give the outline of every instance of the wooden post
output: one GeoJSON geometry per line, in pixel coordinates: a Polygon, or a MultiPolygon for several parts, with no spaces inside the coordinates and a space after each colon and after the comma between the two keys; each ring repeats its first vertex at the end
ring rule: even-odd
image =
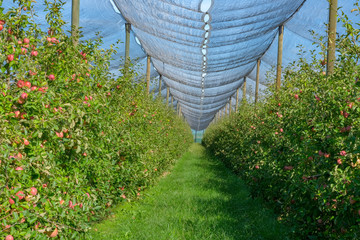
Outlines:
{"type": "Polygon", "coordinates": [[[161,98],[161,89],[162,85],[161,87],[162,83],[162,75],[159,75],[159,94],[158,94],[161,98]]]}
{"type": "Polygon", "coordinates": [[[72,0],[72,16],[71,20],[72,30],[72,36],[76,38],[77,40],[74,40],[74,44],[76,45],[78,44],[78,36],[77,36],[79,28],[80,8],[80,0],[72,0]]]}
{"type": "Polygon", "coordinates": [[[330,6],[329,21],[328,38],[328,42],[327,63],[327,75],[329,75],[333,74],[336,57],[336,40],[337,20],[337,16],[338,0],[330,0],[330,6]]]}
{"type": "Polygon", "coordinates": [[[147,59],[147,65],[146,80],[146,91],[148,95],[150,92],[150,84],[151,68],[151,58],[148,54],[147,59]]]}
{"type": "Polygon", "coordinates": [[[173,108],[173,100],[174,100],[172,95],[171,98],[171,108],[173,108]]]}
{"type": "Polygon", "coordinates": [[[128,75],[130,62],[130,58],[129,53],[130,55],[130,38],[131,24],[129,23],[125,23],[126,38],[125,43],[125,56],[124,73],[125,77],[129,76],[128,75]]]}
{"type": "Polygon", "coordinates": [[[179,104],[179,116],[180,118],[182,113],[181,110],[181,106],[179,104]]]}
{"type": "Polygon", "coordinates": [[[243,90],[243,94],[242,101],[245,102],[246,102],[246,77],[244,77],[243,90]]]}
{"type": "Polygon", "coordinates": [[[166,98],[167,106],[169,103],[169,98],[170,90],[168,86],[167,88],[167,94],[166,98]]]}
{"type": "Polygon", "coordinates": [[[231,115],[232,107],[232,97],[230,97],[229,104],[229,115],[231,115]]]}
{"type": "Polygon", "coordinates": [[[235,110],[237,113],[238,109],[239,97],[239,94],[240,88],[237,89],[236,98],[236,103],[235,110]]]}
{"type": "Polygon", "coordinates": [[[260,66],[261,62],[260,58],[257,62],[257,66],[256,81],[255,99],[255,105],[258,101],[259,95],[259,84],[260,70],[260,66]]]}
{"type": "Polygon", "coordinates": [[[281,76],[282,66],[283,48],[283,39],[284,29],[284,25],[281,25],[279,28],[278,48],[277,68],[276,83],[276,92],[279,92],[281,84],[281,76]]]}

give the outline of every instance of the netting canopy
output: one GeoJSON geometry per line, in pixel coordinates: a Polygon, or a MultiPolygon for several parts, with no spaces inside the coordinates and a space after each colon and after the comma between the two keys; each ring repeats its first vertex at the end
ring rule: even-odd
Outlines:
{"type": "MultiPolygon", "coordinates": [[[[237,95],[240,99],[246,96],[250,101],[255,93],[256,63],[261,58],[260,77],[260,95],[270,83],[265,74],[275,67],[277,60],[277,46],[279,26],[284,25],[284,43],[283,62],[285,66],[299,58],[299,45],[306,50],[300,57],[310,58],[310,50],[314,50],[312,31],[322,36],[326,36],[329,13],[329,1],[323,0],[183,0],[80,0],[80,24],[85,38],[93,38],[98,30],[103,38],[105,47],[119,39],[125,41],[125,22],[131,23],[132,34],[130,45],[130,57],[137,60],[141,65],[140,71],[145,74],[146,56],[151,56],[152,64],[151,77],[161,76],[160,80],[163,81],[161,95],[166,98],[166,87],[170,88],[170,94],[181,107],[182,113],[193,130],[204,130],[214,118],[215,114],[233,99],[232,103],[235,103],[236,92],[244,83],[245,78],[247,83],[247,96],[237,95]]],[[[114,72],[119,68],[124,56],[125,49],[122,45],[111,67],[114,72]]],[[[349,14],[356,0],[338,0],[341,10],[349,14]]],[[[71,16],[71,0],[65,5],[64,18],[70,22],[71,16]]],[[[35,5],[38,10],[40,19],[44,19],[43,4],[39,0],[35,5]]],[[[360,22],[359,16],[350,15],[354,22],[360,22]]],[[[156,93],[158,81],[154,81],[152,88],[156,93]]],[[[10,0],[5,0],[4,7],[10,7],[10,0]]],[[[338,32],[344,31],[339,25],[338,32]]]]}

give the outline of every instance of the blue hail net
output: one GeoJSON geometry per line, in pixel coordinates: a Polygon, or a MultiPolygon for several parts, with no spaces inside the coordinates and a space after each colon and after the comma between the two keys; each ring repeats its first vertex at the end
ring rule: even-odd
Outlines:
{"type": "MultiPolygon", "coordinates": [[[[213,121],[215,114],[230,102],[234,108],[237,96],[241,101],[245,96],[248,101],[254,101],[256,80],[257,61],[261,59],[259,95],[264,94],[269,84],[273,84],[266,74],[275,68],[277,61],[278,35],[280,25],[284,25],[284,38],[283,67],[302,57],[309,59],[311,50],[319,51],[314,46],[315,40],[311,32],[326,37],[329,14],[329,1],[323,0],[182,0],[80,0],[80,24],[85,39],[95,38],[98,31],[103,38],[105,48],[119,39],[125,42],[125,22],[131,23],[130,57],[138,63],[138,71],[145,76],[147,55],[151,56],[151,75],[153,79],[151,89],[157,96],[160,80],[162,84],[160,95],[166,99],[168,87],[173,100],[174,107],[179,103],[183,115],[193,130],[203,130],[213,121]],[[246,97],[240,90],[238,95],[236,90],[241,88],[246,80],[246,97]],[[299,56],[299,45],[305,50],[299,56]]],[[[360,22],[360,16],[349,13],[357,0],[339,0],[339,8],[346,13],[354,23],[360,22]]],[[[124,62],[125,46],[122,42],[111,66],[111,71],[116,75],[120,74],[118,70],[124,62]]],[[[43,27],[46,28],[44,6],[43,1],[36,1],[37,22],[44,22],[43,27]]],[[[64,7],[64,19],[70,21],[71,17],[71,0],[68,0],[64,7]]],[[[3,6],[7,8],[13,5],[12,0],[5,0],[3,6]]],[[[345,32],[340,24],[337,32],[345,32]]],[[[70,23],[65,26],[70,31],[70,23]]]]}

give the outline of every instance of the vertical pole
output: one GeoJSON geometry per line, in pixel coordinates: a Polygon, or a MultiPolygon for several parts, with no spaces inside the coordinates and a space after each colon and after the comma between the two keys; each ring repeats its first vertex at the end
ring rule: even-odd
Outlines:
{"type": "Polygon", "coordinates": [[[232,97],[230,97],[229,104],[229,115],[231,115],[232,105],[232,97]]]}
{"type": "Polygon", "coordinates": [[[124,64],[125,77],[129,76],[128,75],[130,60],[129,53],[130,55],[130,38],[131,24],[129,23],[125,23],[126,36],[125,49],[125,66],[124,64]]]}
{"type": "Polygon", "coordinates": [[[77,38],[74,40],[74,44],[77,45],[78,43],[78,38],[77,34],[79,29],[80,7],[80,0],[72,0],[72,16],[71,20],[72,30],[72,36],[77,38]]]}
{"type": "Polygon", "coordinates": [[[243,89],[243,93],[242,100],[244,102],[246,102],[246,87],[247,89],[246,84],[246,77],[244,77],[243,89]]]}
{"type": "Polygon", "coordinates": [[[276,86],[276,92],[279,92],[281,84],[281,76],[282,66],[283,48],[283,41],[284,25],[281,25],[279,28],[278,48],[277,68],[276,86]]]}
{"type": "Polygon", "coordinates": [[[259,83],[260,71],[260,67],[261,61],[262,60],[258,59],[257,64],[256,80],[256,84],[255,99],[255,105],[258,101],[259,95],[259,83]]]}
{"type": "Polygon", "coordinates": [[[168,86],[167,88],[167,94],[166,98],[167,106],[169,103],[169,98],[170,90],[168,86]]]}
{"type": "Polygon", "coordinates": [[[227,115],[228,109],[227,110],[228,103],[226,103],[225,108],[225,115],[227,115]]]}
{"type": "Polygon", "coordinates": [[[162,85],[161,87],[162,83],[162,75],[160,75],[159,78],[159,94],[158,94],[161,98],[161,89],[162,85]]]}
{"type": "Polygon", "coordinates": [[[338,0],[330,0],[330,7],[329,20],[328,39],[328,43],[327,64],[327,75],[329,75],[333,74],[336,57],[336,36],[337,20],[337,16],[338,0]]]}
{"type": "Polygon", "coordinates": [[[238,109],[239,97],[239,94],[240,88],[237,89],[236,98],[236,105],[235,110],[237,113],[238,109]]]}
{"type": "Polygon", "coordinates": [[[147,65],[146,80],[146,91],[148,95],[150,92],[150,83],[151,67],[151,58],[149,54],[147,57],[147,65]]]}
{"type": "Polygon", "coordinates": [[[180,118],[182,113],[181,110],[181,106],[179,104],[179,116],[180,118]]]}

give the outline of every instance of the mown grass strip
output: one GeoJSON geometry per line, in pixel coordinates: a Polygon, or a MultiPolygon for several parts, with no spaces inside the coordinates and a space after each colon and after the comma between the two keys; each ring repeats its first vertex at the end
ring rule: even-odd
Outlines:
{"type": "Polygon", "coordinates": [[[178,162],[170,174],[160,181],[158,185],[147,192],[147,196],[141,201],[124,204],[117,209],[113,217],[95,226],[93,235],[95,239],[154,239],[158,240],[181,239],[217,239],[221,240],[240,239],[286,239],[287,230],[276,221],[276,216],[268,209],[264,208],[260,201],[249,197],[249,193],[243,182],[226,168],[222,163],[206,156],[204,148],[198,144],[194,144],[189,151],[178,162]]]}

